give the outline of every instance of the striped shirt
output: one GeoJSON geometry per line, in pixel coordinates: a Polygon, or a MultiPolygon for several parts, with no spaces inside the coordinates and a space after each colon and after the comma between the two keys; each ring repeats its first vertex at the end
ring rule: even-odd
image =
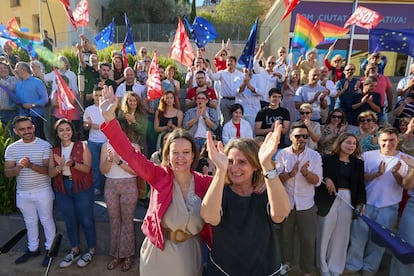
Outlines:
{"type": "MultiPolygon", "coordinates": [[[[19,160],[26,156],[30,158],[31,163],[36,165],[43,166],[43,159],[49,159],[51,146],[47,141],[41,139],[36,137],[34,141],[30,143],[24,143],[21,139],[15,142],[7,147],[5,153],[5,161],[13,161],[17,163],[19,162],[19,160]]],[[[17,186],[16,187],[17,192],[33,192],[43,190],[51,186],[51,178],[47,175],[41,174],[29,168],[23,168],[17,176],[16,179],[17,186]]]]}

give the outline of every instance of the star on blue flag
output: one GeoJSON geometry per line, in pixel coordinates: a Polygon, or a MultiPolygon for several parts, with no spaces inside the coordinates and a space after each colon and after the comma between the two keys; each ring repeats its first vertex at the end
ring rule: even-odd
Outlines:
{"type": "Polygon", "coordinates": [[[125,22],[127,30],[127,32],[124,40],[125,50],[127,54],[129,53],[132,55],[136,55],[136,49],[134,43],[134,41],[130,24],[127,16],[125,13],[125,22]]]}
{"type": "Polygon", "coordinates": [[[258,23],[258,19],[257,17],[251,29],[249,36],[242,54],[239,59],[238,62],[240,65],[245,67],[250,70],[253,68],[254,51],[255,51],[257,33],[258,23]]]}
{"type": "Polygon", "coordinates": [[[113,44],[114,40],[114,19],[111,20],[113,21],[100,32],[94,37],[95,43],[97,47],[98,51],[99,50],[103,49],[113,44]]]}
{"type": "Polygon", "coordinates": [[[369,52],[371,53],[381,51],[386,51],[402,53],[414,57],[414,30],[410,29],[391,30],[387,29],[376,29],[378,28],[370,30],[369,35],[369,52]]]}
{"type": "Polygon", "coordinates": [[[211,41],[218,37],[218,35],[213,25],[207,20],[201,17],[196,17],[194,20],[192,27],[192,31],[194,39],[195,42],[198,48],[206,47],[205,46],[206,44],[211,41]]]}

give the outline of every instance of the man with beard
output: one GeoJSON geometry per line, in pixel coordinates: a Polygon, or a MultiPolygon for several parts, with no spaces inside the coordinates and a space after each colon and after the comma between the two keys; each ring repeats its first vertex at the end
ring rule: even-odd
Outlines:
{"type": "MultiPolygon", "coordinates": [[[[378,143],[381,149],[364,152],[362,157],[364,161],[364,172],[366,195],[366,206],[365,215],[372,220],[389,229],[393,228],[397,220],[399,203],[402,197],[403,188],[409,185],[413,180],[413,175],[409,170],[407,164],[401,160],[410,159],[407,155],[397,150],[399,139],[397,130],[393,128],[384,128],[379,131],[378,143]]],[[[345,269],[347,274],[356,272],[362,269],[363,275],[375,275],[380,265],[385,248],[378,245],[370,239],[369,228],[367,224],[360,218],[353,221],[351,229],[350,244],[348,251],[345,269]]]]}
{"type": "Polygon", "coordinates": [[[96,85],[102,88],[103,88],[104,85],[108,86],[112,86],[113,90],[116,91],[117,86],[116,82],[110,79],[109,80],[110,69],[111,71],[111,66],[109,63],[103,62],[99,64],[99,77],[96,81],[96,85]]]}
{"type": "Polygon", "coordinates": [[[16,177],[16,205],[20,210],[23,216],[27,230],[28,242],[28,247],[24,254],[16,259],[15,263],[18,264],[26,262],[31,258],[39,255],[39,234],[38,223],[39,217],[43,227],[46,240],[45,242],[46,254],[42,263],[45,268],[49,263],[48,252],[52,244],[56,231],[53,215],[53,205],[54,195],[48,173],[50,147],[49,143],[35,136],[35,126],[30,118],[25,116],[17,116],[13,121],[14,131],[21,139],[8,146],[5,152],[5,157],[4,172],[7,177],[16,177]]]}
{"type": "Polygon", "coordinates": [[[309,276],[314,268],[315,247],[316,235],[317,209],[314,201],[315,187],[320,185],[322,178],[322,163],[320,154],[306,146],[309,135],[306,125],[302,122],[296,122],[292,127],[290,135],[292,146],[282,149],[276,156],[277,171],[282,182],[290,199],[291,211],[288,217],[282,224],[282,233],[281,237],[282,245],[282,259],[288,271],[293,261],[294,235],[294,230],[297,225],[300,244],[300,268],[304,274],[309,276]]]}

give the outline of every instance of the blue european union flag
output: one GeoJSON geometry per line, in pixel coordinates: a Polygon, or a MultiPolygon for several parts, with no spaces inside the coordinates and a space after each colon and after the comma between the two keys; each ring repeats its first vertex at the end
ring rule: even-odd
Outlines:
{"type": "Polygon", "coordinates": [[[254,51],[255,51],[257,33],[258,23],[258,19],[257,17],[251,29],[249,36],[242,54],[239,59],[238,63],[243,66],[250,70],[253,68],[254,51]]]}
{"type": "Polygon", "coordinates": [[[369,31],[369,52],[386,51],[402,53],[406,54],[410,56],[414,57],[414,30],[410,29],[391,30],[387,29],[380,29],[376,28],[369,31]]]}
{"type": "Polygon", "coordinates": [[[95,43],[97,47],[98,51],[99,50],[103,49],[113,44],[114,40],[114,19],[112,19],[112,22],[107,26],[99,33],[94,37],[95,43]]]}
{"type": "Polygon", "coordinates": [[[132,55],[136,55],[136,49],[134,43],[134,41],[130,24],[127,16],[125,13],[125,22],[127,30],[126,36],[124,40],[124,44],[126,53],[130,53],[132,55]]]}
{"type": "Polygon", "coordinates": [[[194,20],[192,27],[194,35],[194,39],[196,44],[198,48],[202,48],[203,47],[209,42],[213,40],[218,37],[218,35],[213,25],[207,20],[201,17],[196,17],[194,20]]]}

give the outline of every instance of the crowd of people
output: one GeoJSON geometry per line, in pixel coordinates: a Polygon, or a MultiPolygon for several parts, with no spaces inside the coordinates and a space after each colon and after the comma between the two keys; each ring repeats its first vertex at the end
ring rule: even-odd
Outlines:
{"type": "MultiPolygon", "coordinates": [[[[16,260],[17,265],[39,254],[38,217],[42,224],[46,235],[44,266],[49,262],[48,252],[56,232],[53,216],[53,200],[63,216],[71,249],[59,265],[63,269],[76,261],[79,268],[88,265],[95,255],[96,237],[93,213],[94,198],[104,195],[110,222],[110,259],[106,268],[111,271],[120,265],[123,272],[132,268],[135,253],[134,212],[137,203],[148,209],[142,225],[145,238],[140,250],[140,275],[201,275],[206,264],[205,275],[286,275],[295,262],[294,236],[299,236],[299,266],[304,275],[310,275],[316,269],[323,275],[339,275],[348,272],[374,275],[378,270],[385,250],[370,240],[368,227],[345,202],[350,203],[356,210],[390,229],[398,229],[398,235],[413,245],[414,163],[414,64],[410,66],[410,75],[401,79],[394,94],[390,79],[382,74],[388,60],[379,53],[373,53],[361,65],[363,76],[355,76],[356,65],[345,61],[339,54],[331,57],[334,47],[330,47],[322,65],[318,65],[317,50],[313,48],[295,63],[288,59],[286,47],[280,47],[275,56],[264,57],[266,43],[257,47],[252,70],[239,69],[229,43],[223,45],[210,63],[204,48],[198,50],[193,65],[186,71],[184,88],[177,79],[178,72],[175,66],[160,67],[162,97],[148,101],[146,81],[151,60],[145,47],[141,47],[134,66],[126,66],[118,52],[114,53],[111,61],[100,61],[96,51],[85,36],[76,47],[81,77],[79,83],[66,56],[58,56],[58,71],[45,72],[41,61],[21,62],[5,48],[6,56],[0,58],[0,119],[2,123],[13,122],[10,128],[20,139],[8,147],[5,154],[5,173],[7,177],[17,176],[16,203],[23,215],[28,232],[27,252],[16,260]],[[77,98],[73,103],[76,113],[69,119],[59,99],[56,72],[64,79],[77,98]],[[78,226],[83,230],[87,244],[82,255],[78,226]],[[185,99],[180,98],[181,89],[187,90],[185,99]],[[202,256],[207,244],[209,254],[202,256]],[[390,122],[391,112],[396,119],[390,122]]],[[[411,275],[414,271],[414,265],[405,265],[393,256],[390,275],[411,275]]]]}

